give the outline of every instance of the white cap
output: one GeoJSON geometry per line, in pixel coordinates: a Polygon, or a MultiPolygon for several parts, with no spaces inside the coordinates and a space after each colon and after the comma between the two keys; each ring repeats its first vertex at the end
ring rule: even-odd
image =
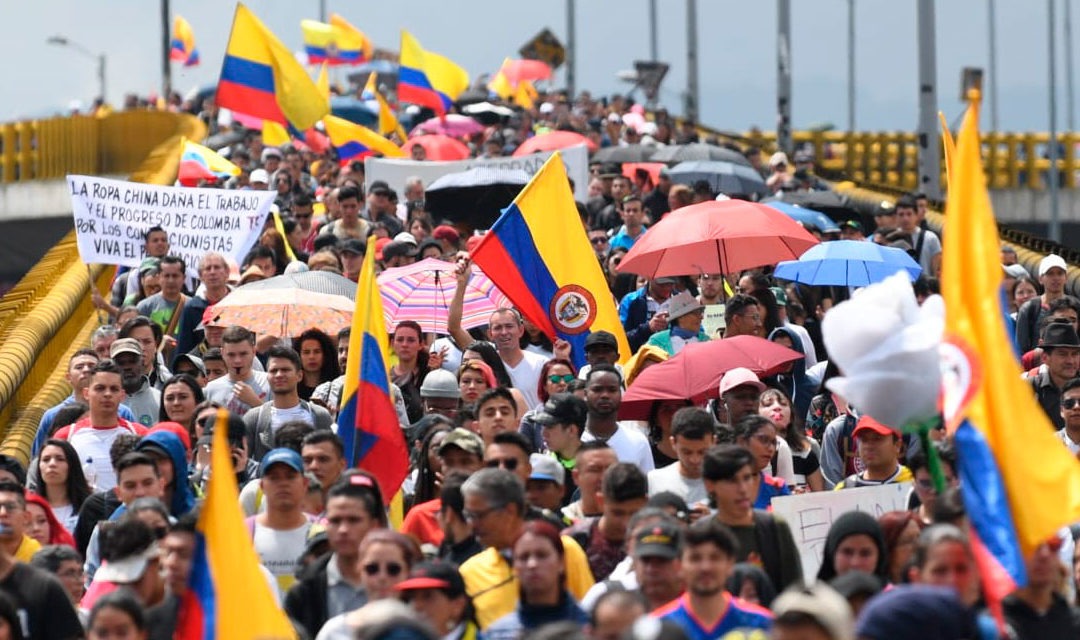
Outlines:
{"type": "Polygon", "coordinates": [[[414,247],[418,247],[418,243],[414,235],[408,232],[403,231],[394,236],[393,241],[398,242],[402,242],[410,244],[414,247]]]}
{"type": "Polygon", "coordinates": [[[770,158],[768,164],[771,168],[780,164],[789,165],[790,163],[785,153],[781,151],[776,151],[770,158]]]}
{"type": "Polygon", "coordinates": [[[1067,264],[1061,256],[1050,254],[1045,257],[1039,262],[1038,275],[1040,278],[1044,275],[1051,269],[1057,267],[1067,272],[1067,264]]]}
{"type": "Polygon", "coordinates": [[[554,111],[554,104],[548,102],[543,102],[539,108],[539,112],[543,114],[548,114],[554,111]]]}
{"type": "Polygon", "coordinates": [[[269,184],[269,176],[268,172],[264,169],[254,169],[250,174],[249,183],[253,183],[260,182],[265,184],[269,184]]]}

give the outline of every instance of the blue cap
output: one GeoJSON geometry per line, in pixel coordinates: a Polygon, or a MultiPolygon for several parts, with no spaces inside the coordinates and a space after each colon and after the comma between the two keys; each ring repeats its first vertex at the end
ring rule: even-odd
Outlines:
{"type": "Polygon", "coordinates": [[[260,474],[265,475],[268,470],[275,464],[282,463],[287,465],[298,472],[303,473],[304,471],[303,461],[299,453],[289,448],[277,448],[270,451],[263,457],[260,467],[260,474]]]}

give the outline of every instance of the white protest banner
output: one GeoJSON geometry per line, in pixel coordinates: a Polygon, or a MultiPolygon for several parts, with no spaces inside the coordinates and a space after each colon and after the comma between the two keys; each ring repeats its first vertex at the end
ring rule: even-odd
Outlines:
{"type": "MultiPolygon", "coordinates": [[[[400,194],[404,192],[405,181],[410,177],[419,177],[426,187],[440,177],[448,174],[466,171],[475,167],[486,167],[523,170],[531,178],[554,152],[541,152],[520,157],[478,158],[456,161],[420,161],[367,157],[365,161],[365,180],[367,184],[382,180],[400,194]]],[[[588,186],[588,151],[586,145],[577,145],[560,151],[568,175],[573,182],[575,199],[583,202],[587,200],[588,186]]]]}
{"type": "Polygon", "coordinates": [[[726,303],[717,303],[705,306],[702,328],[711,339],[718,339],[722,337],[722,333],[726,328],[726,321],[725,317],[726,303]]]}
{"type": "Polygon", "coordinates": [[[830,491],[806,493],[790,496],[774,497],[771,502],[773,513],[783,518],[789,525],[800,553],[804,579],[808,582],[812,582],[818,571],[823,559],[826,538],[830,527],[834,520],[847,511],[864,511],[876,518],[889,511],[906,510],[912,483],[903,483],[830,491]]]}
{"type": "Polygon", "coordinates": [[[182,257],[190,274],[197,275],[200,259],[208,252],[217,252],[241,262],[258,238],[273,201],[274,193],[267,191],[246,191],[160,186],[70,174],[67,178],[71,197],[79,251],[82,262],[137,267],[144,257],[144,233],[153,226],[160,226],[168,233],[170,254],[182,257]]]}

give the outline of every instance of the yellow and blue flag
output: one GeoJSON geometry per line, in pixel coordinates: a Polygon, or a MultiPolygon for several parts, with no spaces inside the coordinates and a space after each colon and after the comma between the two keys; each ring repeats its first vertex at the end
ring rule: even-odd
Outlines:
{"type": "Polygon", "coordinates": [[[943,362],[946,367],[942,403],[948,429],[954,433],[965,506],[974,531],[973,541],[992,610],[1015,585],[1026,585],[1025,559],[1064,525],[1080,519],[1080,464],[1054,435],[1053,427],[1034,397],[1031,386],[1024,382],[1002,319],[999,238],[985,182],[980,153],[978,92],[974,92],[948,163],[949,179],[944,235],[942,289],[946,307],[946,329],[943,344],[943,362]]]}
{"type": "Polygon", "coordinates": [[[330,143],[337,149],[339,162],[343,165],[355,160],[359,160],[375,153],[379,153],[386,157],[406,157],[405,153],[400,147],[376,132],[363,126],[335,116],[326,116],[323,121],[326,132],[330,139],[330,143]]]}
{"type": "Polygon", "coordinates": [[[329,24],[311,20],[301,20],[301,26],[305,49],[309,64],[314,65],[325,63],[334,66],[361,64],[371,59],[373,48],[371,41],[366,35],[336,13],[331,15],[329,24]]]}
{"type": "Polygon", "coordinates": [[[356,305],[353,318],[340,412],[338,416],[338,433],[343,443],[348,465],[370,471],[378,481],[386,504],[390,504],[409,471],[408,451],[390,392],[388,336],[380,292],[375,277],[375,249],[373,243],[369,243],[357,284],[356,305]]]}
{"type": "Polygon", "coordinates": [[[424,50],[417,39],[408,32],[402,30],[398,90],[398,100],[428,107],[441,116],[445,115],[453,103],[464,90],[468,88],[469,80],[468,73],[461,67],[444,56],[424,50]]]}
{"type": "Polygon", "coordinates": [[[247,115],[273,121],[303,131],[311,127],[330,111],[329,100],[320,93],[316,85],[290,51],[245,5],[238,3],[217,89],[216,100],[218,105],[247,115]]]}
{"type": "Polygon", "coordinates": [[[225,180],[240,173],[240,168],[210,148],[197,144],[182,137],[181,141],[180,160],[178,172],[178,180],[182,186],[196,186],[203,180],[210,181],[225,180]]]}
{"type": "Polygon", "coordinates": [[[606,330],[616,336],[621,358],[627,358],[631,351],[599,263],[591,258],[589,241],[581,224],[560,152],[555,152],[497,220],[472,253],[472,259],[523,315],[552,338],[563,338],[572,344],[572,359],[578,368],[585,364],[584,342],[593,331],[606,330]]]}
{"type": "Polygon", "coordinates": [[[402,142],[406,141],[407,137],[394,111],[386,100],[379,92],[377,86],[377,73],[372,71],[361,94],[361,99],[366,101],[375,100],[378,105],[378,132],[385,136],[396,133],[402,142]]]}
{"type": "Polygon", "coordinates": [[[198,51],[195,46],[195,41],[192,28],[189,22],[178,14],[174,19],[173,29],[170,47],[170,60],[180,62],[186,67],[195,66],[200,62],[198,51]]]}
{"type": "Polygon", "coordinates": [[[227,438],[229,412],[219,408],[213,432],[211,451],[211,471],[206,498],[197,523],[195,548],[187,590],[181,598],[175,637],[187,640],[295,640],[296,634],[286,614],[278,605],[259,567],[259,560],[239,506],[238,489],[227,438]]]}

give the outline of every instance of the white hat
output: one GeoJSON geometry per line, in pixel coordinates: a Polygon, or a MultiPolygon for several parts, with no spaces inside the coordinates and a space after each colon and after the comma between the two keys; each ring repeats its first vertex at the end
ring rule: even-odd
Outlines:
{"type": "Polygon", "coordinates": [[[549,102],[545,102],[540,105],[539,110],[540,114],[548,114],[553,112],[555,108],[555,105],[549,102]]]}
{"type": "Polygon", "coordinates": [[[704,309],[704,306],[692,295],[688,291],[683,291],[671,298],[668,307],[669,320],[672,321],[687,314],[704,309]]]}
{"type": "Polygon", "coordinates": [[[136,582],[142,577],[150,561],[158,556],[159,549],[156,541],[140,553],[117,560],[107,562],[101,566],[95,574],[96,580],[120,584],[128,584],[136,582]]]}
{"type": "Polygon", "coordinates": [[[534,453],[530,455],[530,463],[532,470],[529,479],[547,480],[556,482],[557,485],[563,486],[565,482],[565,468],[554,457],[544,454],[534,453]]]}
{"type": "Polygon", "coordinates": [[[260,182],[265,184],[269,184],[269,176],[268,172],[264,169],[254,169],[250,174],[249,183],[253,183],[260,182]]]}
{"type": "Polygon", "coordinates": [[[771,168],[780,164],[789,165],[790,163],[785,153],[781,151],[776,151],[770,158],[768,164],[771,168]]]}
{"type": "Polygon", "coordinates": [[[403,231],[394,236],[393,241],[398,242],[402,242],[410,244],[414,247],[418,247],[418,243],[414,235],[408,232],[403,231]]]}
{"type": "Polygon", "coordinates": [[[772,604],[773,613],[778,618],[790,613],[808,616],[826,630],[829,637],[834,640],[851,640],[856,636],[851,610],[846,599],[834,589],[820,581],[807,587],[791,587],[774,600],[772,604]]]}
{"type": "Polygon", "coordinates": [[[1045,257],[1039,262],[1038,275],[1040,278],[1046,274],[1050,269],[1057,267],[1067,272],[1067,264],[1061,256],[1050,254],[1045,257]]]}
{"type": "Polygon", "coordinates": [[[719,389],[719,394],[721,397],[729,391],[737,387],[745,385],[753,386],[760,393],[765,391],[766,387],[755,373],[747,368],[741,367],[737,367],[727,371],[723,376],[720,382],[719,389]]]}

